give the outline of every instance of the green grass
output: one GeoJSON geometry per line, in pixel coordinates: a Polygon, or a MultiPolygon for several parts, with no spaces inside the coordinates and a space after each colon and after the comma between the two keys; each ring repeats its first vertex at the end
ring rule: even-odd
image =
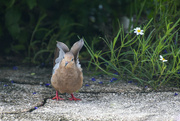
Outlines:
{"type": "Polygon", "coordinates": [[[165,21],[164,27],[161,28],[161,30],[156,28],[152,23],[153,19],[150,20],[145,24],[140,27],[144,30],[144,35],[136,35],[131,29],[130,33],[125,34],[121,26],[115,38],[111,41],[103,38],[99,38],[106,47],[106,50],[98,50],[94,51],[88,44],[89,43],[85,42],[85,46],[91,56],[91,61],[90,59],[89,68],[92,64],[96,66],[96,70],[100,69],[105,73],[109,75],[118,76],[114,74],[115,71],[119,73],[120,78],[136,81],[138,81],[140,85],[147,85],[155,89],[163,86],[169,84],[180,88],[180,48],[178,28],[179,18],[175,23],[169,22],[166,18],[162,21],[165,21]],[[168,62],[162,62],[159,56],[162,55],[168,62]]]}

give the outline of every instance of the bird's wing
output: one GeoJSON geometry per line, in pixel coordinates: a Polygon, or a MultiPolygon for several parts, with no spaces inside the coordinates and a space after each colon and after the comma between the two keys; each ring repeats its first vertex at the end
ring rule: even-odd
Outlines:
{"type": "Polygon", "coordinates": [[[65,45],[65,44],[61,42],[57,42],[57,46],[55,56],[55,60],[53,70],[53,74],[54,74],[56,69],[58,69],[59,65],[61,62],[63,58],[65,53],[69,51],[69,47],[68,49],[67,45],[65,45]]]}
{"type": "Polygon", "coordinates": [[[74,44],[71,48],[70,52],[72,52],[74,56],[75,63],[77,64],[77,67],[81,67],[80,63],[79,62],[78,55],[79,57],[79,52],[83,46],[84,44],[83,38],[82,40],[81,38],[78,42],[74,43],[74,44]]]}

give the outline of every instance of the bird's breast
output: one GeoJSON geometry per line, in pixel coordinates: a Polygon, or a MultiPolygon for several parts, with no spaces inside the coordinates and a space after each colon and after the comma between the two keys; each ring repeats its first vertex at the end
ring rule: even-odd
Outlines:
{"type": "Polygon", "coordinates": [[[70,93],[74,92],[80,88],[82,86],[83,80],[82,72],[77,68],[73,69],[74,68],[69,69],[71,68],[62,68],[60,69],[61,68],[57,69],[53,77],[53,79],[52,84],[55,89],[60,91],[61,93],[65,92],[70,93]]]}
{"type": "Polygon", "coordinates": [[[78,80],[78,78],[80,74],[80,73],[77,69],[71,68],[64,68],[60,69],[57,73],[59,81],[66,82],[70,82],[68,81],[72,82],[78,80]]]}

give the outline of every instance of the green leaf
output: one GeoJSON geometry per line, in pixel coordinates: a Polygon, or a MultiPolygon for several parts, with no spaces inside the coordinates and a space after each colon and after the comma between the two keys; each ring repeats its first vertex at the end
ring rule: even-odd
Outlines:
{"type": "Polygon", "coordinates": [[[7,27],[12,26],[10,25],[18,23],[18,21],[19,21],[21,16],[21,12],[16,9],[12,8],[11,8],[6,12],[5,16],[5,19],[7,27]]]}
{"type": "Polygon", "coordinates": [[[15,23],[17,24],[14,24],[8,27],[9,32],[10,32],[14,39],[15,38],[16,38],[19,33],[20,33],[20,29],[19,24],[15,23]]]}
{"type": "Polygon", "coordinates": [[[37,5],[36,0],[26,0],[28,7],[29,5],[30,10],[31,10],[37,5]]]}
{"type": "Polygon", "coordinates": [[[114,48],[116,43],[121,32],[121,28],[120,28],[117,35],[116,36],[113,41],[113,50],[114,48]]]}
{"type": "Polygon", "coordinates": [[[26,49],[24,45],[19,45],[21,44],[12,46],[13,49],[18,51],[25,50],[26,49]]]}

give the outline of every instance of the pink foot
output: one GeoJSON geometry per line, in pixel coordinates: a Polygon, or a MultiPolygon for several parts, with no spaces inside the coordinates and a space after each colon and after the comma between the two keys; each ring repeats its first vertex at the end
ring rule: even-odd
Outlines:
{"type": "Polygon", "coordinates": [[[75,98],[73,94],[70,95],[73,97],[69,98],[72,102],[73,99],[75,101],[80,100],[82,99],[76,98],[75,98]]]}
{"type": "Polygon", "coordinates": [[[59,97],[58,95],[58,91],[56,91],[56,95],[53,99],[52,97],[53,101],[55,99],[57,99],[58,102],[58,99],[63,100],[65,99],[59,97]]]}

